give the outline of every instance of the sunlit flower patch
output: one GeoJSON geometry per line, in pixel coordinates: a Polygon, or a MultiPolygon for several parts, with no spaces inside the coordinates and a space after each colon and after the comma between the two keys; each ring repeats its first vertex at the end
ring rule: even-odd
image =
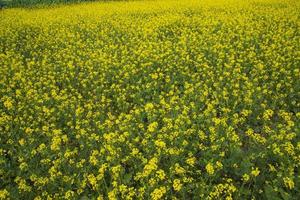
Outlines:
{"type": "Polygon", "coordinates": [[[183,199],[298,199],[300,185],[299,169],[300,157],[300,79],[299,0],[253,0],[245,1],[235,0],[167,1],[140,1],[130,2],[88,3],[39,9],[9,9],[0,11],[0,199],[183,199]]]}

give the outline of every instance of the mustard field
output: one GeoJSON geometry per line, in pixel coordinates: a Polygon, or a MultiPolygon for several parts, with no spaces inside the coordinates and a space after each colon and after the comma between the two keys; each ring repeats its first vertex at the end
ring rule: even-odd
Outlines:
{"type": "Polygon", "coordinates": [[[217,199],[257,199],[280,200],[299,199],[300,187],[300,0],[187,0],[177,1],[163,0],[159,1],[100,2],[71,4],[40,8],[13,8],[0,10],[0,199],[42,200],[63,199],[99,200],[104,199],[152,199],[217,199]]]}

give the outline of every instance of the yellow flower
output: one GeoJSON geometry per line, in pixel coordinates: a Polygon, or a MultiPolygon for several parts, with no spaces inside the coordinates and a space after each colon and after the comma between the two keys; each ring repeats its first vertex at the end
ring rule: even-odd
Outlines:
{"type": "Polygon", "coordinates": [[[29,192],[32,190],[32,187],[28,185],[27,186],[26,180],[23,179],[19,177],[18,176],[15,180],[15,181],[18,185],[18,187],[20,191],[29,192]]]}
{"type": "Polygon", "coordinates": [[[256,167],[255,169],[252,169],[251,174],[252,175],[255,177],[259,175],[260,174],[260,170],[256,167]]]}
{"type": "Polygon", "coordinates": [[[99,195],[97,198],[97,200],[104,200],[103,195],[99,195]]]}
{"type": "Polygon", "coordinates": [[[28,134],[32,134],[33,133],[33,129],[32,129],[29,127],[28,126],[25,130],[25,133],[28,134]]]}
{"type": "Polygon", "coordinates": [[[23,171],[27,169],[28,169],[28,164],[24,162],[22,162],[19,166],[20,170],[23,171]]]}
{"type": "MultiPolygon", "coordinates": [[[[144,1],[124,3],[89,3],[69,5],[62,5],[57,8],[29,9],[8,8],[0,11],[0,131],[1,135],[0,160],[0,177],[5,179],[0,190],[0,199],[18,198],[55,199],[78,199],[92,193],[90,198],[107,199],[155,199],[188,198],[194,196],[199,199],[230,199],[243,195],[248,199],[252,196],[262,196],[264,188],[260,188],[256,179],[264,172],[265,180],[276,184],[275,190],[290,190],[291,199],[296,198],[298,183],[296,171],[299,161],[300,143],[298,139],[299,119],[298,82],[300,71],[298,64],[299,47],[298,37],[300,0],[215,0],[165,0],[161,1],[144,1]],[[247,162],[256,160],[265,155],[272,155],[277,158],[270,164],[254,166],[236,179],[230,174],[238,174],[247,162]],[[252,194],[244,194],[240,187],[251,182],[252,194]],[[236,159],[241,152],[230,150],[246,148],[247,152],[241,160],[236,159]],[[193,190],[184,186],[197,186],[202,190],[193,190]],[[15,180],[11,180],[12,175],[19,175],[15,180]]],[[[4,0],[8,3],[22,0],[4,0]]]]}
{"type": "Polygon", "coordinates": [[[191,157],[187,159],[186,162],[188,164],[191,166],[195,166],[194,165],[196,161],[196,158],[195,157],[191,157]]]}
{"type": "Polygon", "coordinates": [[[145,165],[143,175],[144,176],[146,177],[150,175],[152,171],[156,170],[157,168],[157,164],[158,160],[155,156],[154,158],[150,159],[148,163],[145,165]]]}
{"type": "Polygon", "coordinates": [[[175,191],[180,191],[182,187],[182,185],[179,179],[175,179],[173,182],[173,187],[175,191]]]}
{"type": "Polygon", "coordinates": [[[212,164],[210,163],[208,163],[205,168],[206,168],[207,173],[210,175],[214,174],[214,168],[212,164]]]}
{"type": "Polygon", "coordinates": [[[139,152],[140,151],[136,148],[133,148],[131,154],[132,156],[136,156],[139,152]]]}
{"type": "Polygon", "coordinates": [[[156,122],[154,122],[148,125],[148,130],[149,132],[153,132],[157,129],[158,125],[158,123],[156,122]]]}
{"type": "Polygon", "coordinates": [[[158,78],[158,74],[156,73],[154,73],[150,75],[152,79],[156,80],[158,78]]]}
{"type": "Polygon", "coordinates": [[[22,147],[25,143],[25,140],[23,138],[19,140],[19,143],[22,147]]]}
{"type": "Polygon", "coordinates": [[[108,192],[108,199],[111,200],[117,200],[116,194],[117,195],[115,190],[111,190],[113,191],[108,192]]]}
{"type": "Polygon", "coordinates": [[[164,143],[162,140],[157,140],[156,139],[155,144],[157,147],[162,149],[166,147],[165,141],[164,143]]]}
{"type": "Polygon", "coordinates": [[[50,150],[57,151],[61,148],[60,147],[62,141],[61,137],[56,135],[56,137],[55,135],[52,139],[52,143],[50,147],[52,149],[50,150]]]}
{"type": "Polygon", "coordinates": [[[219,161],[218,162],[217,160],[216,165],[218,169],[222,169],[223,168],[223,164],[219,161]]]}
{"type": "Polygon", "coordinates": [[[162,199],[162,198],[166,192],[166,187],[164,186],[157,188],[151,193],[151,199],[153,200],[157,200],[162,199]]]}
{"type": "Polygon", "coordinates": [[[1,190],[0,191],[0,199],[3,200],[1,199],[5,200],[3,199],[9,199],[9,192],[5,189],[1,190]]]}
{"type": "Polygon", "coordinates": [[[5,101],[4,102],[4,106],[9,110],[11,110],[13,106],[12,100],[9,98],[5,101]]]}
{"type": "Polygon", "coordinates": [[[156,172],[157,173],[157,177],[161,180],[164,180],[166,176],[164,170],[161,169],[156,172]]]}
{"type": "Polygon", "coordinates": [[[266,120],[270,120],[270,116],[271,118],[274,112],[272,111],[274,110],[269,109],[265,111],[263,115],[263,118],[266,120]]]}
{"type": "Polygon", "coordinates": [[[74,195],[74,191],[68,190],[65,194],[65,198],[68,199],[72,199],[72,198],[74,195]]]}
{"type": "Polygon", "coordinates": [[[270,173],[271,172],[275,172],[276,170],[276,169],[273,165],[269,164],[268,163],[270,173]]]}
{"type": "Polygon", "coordinates": [[[232,200],[233,199],[231,195],[230,196],[226,196],[225,200],[232,200]]]}
{"type": "Polygon", "coordinates": [[[99,155],[99,151],[97,150],[93,150],[92,153],[89,158],[89,162],[93,165],[94,165],[94,166],[98,164],[98,161],[97,156],[99,155]]]}
{"type": "Polygon", "coordinates": [[[116,180],[119,176],[119,174],[121,170],[121,166],[120,165],[116,165],[118,166],[115,166],[111,168],[112,174],[113,179],[116,180]]]}
{"type": "Polygon", "coordinates": [[[145,108],[146,112],[150,112],[154,107],[155,106],[151,103],[147,103],[145,106],[145,108]]]}
{"type": "Polygon", "coordinates": [[[242,180],[245,182],[247,182],[250,178],[251,177],[247,174],[245,174],[242,176],[242,180]]]}
{"type": "Polygon", "coordinates": [[[89,182],[91,185],[93,189],[93,191],[94,189],[95,191],[98,186],[96,176],[95,178],[94,174],[89,174],[91,175],[87,175],[89,176],[87,177],[89,182]]]}
{"type": "Polygon", "coordinates": [[[176,174],[184,174],[186,172],[184,168],[182,168],[177,162],[175,165],[175,170],[176,174]]]}
{"type": "Polygon", "coordinates": [[[286,187],[286,188],[291,189],[293,189],[295,186],[294,182],[291,178],[287,177],[284,177],[284,179],[283,177],[284,183],[286,187]]]}

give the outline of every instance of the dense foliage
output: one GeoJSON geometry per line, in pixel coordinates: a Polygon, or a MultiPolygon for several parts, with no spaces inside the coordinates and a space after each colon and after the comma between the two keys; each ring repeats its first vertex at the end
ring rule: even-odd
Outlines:
{"type": "Polygon", "coordinates": [[[299,167],[300,159],[300,80],[299,30],[300,4],[298,0],[208,0],[200,1],[185,0],[181,1],[154,1],[77,4],[45,9],[7,9],[0,12],[0,199],[156,199],[297,199],[300,187],[299,167]]]}
{"type": "MultiPolygon", "coordinates": [[[[74,3],[78,3],[96,1],[117,1],[115,0],[0,0],[0,7],[40,7],[54,5],[63,4],[74,3]]],[[[123,0],[119,0],[121,1],[123,0]]]]}

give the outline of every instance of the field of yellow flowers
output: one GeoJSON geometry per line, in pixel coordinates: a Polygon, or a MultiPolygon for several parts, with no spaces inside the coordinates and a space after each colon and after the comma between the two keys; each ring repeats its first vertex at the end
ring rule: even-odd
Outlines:
{"type": "Polygon", "coordinates": [[[298,199],[300,191],[300,25],[300,0],[196,0],[166,1],[149,1],[94,3],[86,3],[35,9],[3,9],[0,15],[0,199],[150,199],[154,200],[163,199],[298,199]]]}

